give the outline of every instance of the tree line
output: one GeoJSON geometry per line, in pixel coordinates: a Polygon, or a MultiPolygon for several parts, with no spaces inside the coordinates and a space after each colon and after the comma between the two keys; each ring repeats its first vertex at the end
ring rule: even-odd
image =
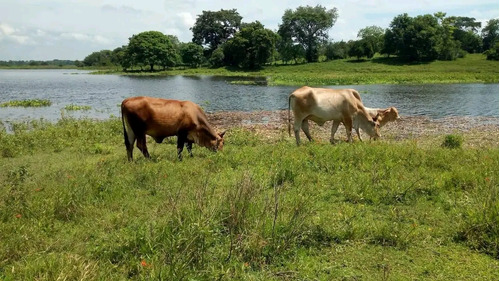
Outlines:
{"type": "Polygon", "coordinates": [[[164,34],[158,31],[147,31],[131,36],[127,45],[111,50],[104,50],[90,54],[81,62],[85,66],[106,66],[119,65],[125,70],[138,69],[151,71],[158,68],[165,69],[176,66],[198,67],[203,65],[213,67],[228,66],[249,69],[257,68],[269,63],[294,63],[341,59],[353,57],[359,59],[370,59],[377,53],[388,56],[395,56],[402,60],[410,62],[441,60],[454,60],[469,53],[486,53],[487,59],[498,60],[499,39],[499,19],[490,19],[484,28],[474,17],[447,16],[441,12],[412,17],[405,13],[394,18],[387,29],[376,26],[369,26],[359,30],[357,40],[334,42],[328,39],[328,31],[336,22],[338,15],[336,8],[330,9],[318,6],[300,6],[294,10],[288,9],[284,12],[281,23],[277,31],[270,30],[258,21],[245,24],[236,9],[215,11],[204,11],[198,16],[191,30],[193,34],[192,42],[180,42],[176,36],[164,34]]]}

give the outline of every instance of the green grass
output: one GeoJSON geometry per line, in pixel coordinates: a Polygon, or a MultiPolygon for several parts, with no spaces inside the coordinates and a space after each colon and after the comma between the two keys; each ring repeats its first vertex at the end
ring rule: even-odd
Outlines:
{"type": "Polygon", "coordinates": [[[462,149],[448,149],[437,143],[417,140],[341,143],[334,145],[318,142],[296,147],[293,139],[284,134],[280,139],[268,140],[242,128],[227,132],[225,151],[214,153],[195,145],[193,158],[187,157],[181,162],[176,160],[175,140],[167,140],[163,145],[148,140],[152,160],[147,160],[135,149],[135,162],[127,162],[120,120],[99,121],[64,119],[55,124],[38,121],[15,126],[13,134],[0,131],[0,180],[3,184],[0,199],[0,279],[5,280],[300,280],[498,280],[498,145],[476,148],[467,145],[468,137],[464,135],[462,149]]]}
{"type": "MultiPolygon", "coordinates": [[[[454,61],[436,61],[428,63],[404,63],[395,58],[377,57],[371,60],[361,61],[349,59],[294,65],[278,65],[266,66],[259,70],[247,71],[229,68],[202,68],[188,69],[184,68],[150,73],[146,72],[136,73],[125,73],[129,75],[208,75],[254,77],[267,77],[269,85],[307,85],[311,86],[328,85],[382,84],[411,84],[434,83],[498,83],[499,67],[498,61],[487,61],[485,55],[479,54],[470,54],[454,61]]],[[[102,70],[96,73],[105,74],[126,74],[115,70],[102,70]]]]}
{"type": "Polygon", "coordinates": [[[6,102],[0,104],[0,107],[44,107],[49,106],[53,103],[49,100],[39,99],[30,99],[26,100],[13,100],[6,102]]]}

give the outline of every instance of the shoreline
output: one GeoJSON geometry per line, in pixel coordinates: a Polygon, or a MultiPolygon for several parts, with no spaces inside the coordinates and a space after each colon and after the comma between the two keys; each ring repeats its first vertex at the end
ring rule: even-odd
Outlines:
{"type": "MultiPolygon", "coordinates": [[[[407,140],[416,139],[424,137],[436,137],[451,134],[464,134],[475,143],[482,143],[499,144],[499,117],[467,116],[452,116],[434,119],[424,116],[405,116],[401,115],[402,121],[390,122],[381,128],[382,140],[407,140]]],[[[241,128],[249,130],[270,139],[278,139],[284,136],[288,137],[288,110],[279,110],[275,111],[253,111],[249,112],[237,111],[206,112],[210,123],[219,130],[229,130],[241,128]]],[[[309,122],[311,133],[313,138],[319,141],[328,142],[331,134],[331,121],[326,122],[322,127],[311,121],[309,122]]],[[[336,132],[335,139],[346,140],[346,133],[343,124],[341,124],[336,132]]],[[[292,130],[291,134],[293,139],[293,114],[291,111],[290,115],[292,130]]],[[[361,135],[364,140],[369,140],[368,135],[361,130],[361,135]]],[[[302,141],[307,140],[303,132],[301,132],[301,137],[302,141]]],[[[353,131],[353,137],[358,138],[353,131]]]]}

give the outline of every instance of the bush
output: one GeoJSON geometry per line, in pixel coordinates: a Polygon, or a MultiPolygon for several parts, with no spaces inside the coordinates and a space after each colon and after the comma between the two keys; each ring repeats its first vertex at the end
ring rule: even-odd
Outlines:
{"type": "Polygon", "coordinates": [[[461,136],[457,135],[449,134],[451,135],[446,135],[444,140],[442,144],[442,147],[449,148],[459,148],[463,145],[462,144],[463,141],[461,136]]]}

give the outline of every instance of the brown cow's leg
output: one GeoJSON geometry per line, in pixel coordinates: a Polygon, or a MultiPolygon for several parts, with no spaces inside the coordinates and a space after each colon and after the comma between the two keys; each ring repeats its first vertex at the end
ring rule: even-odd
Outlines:
{"type": "Polygon", "coordinates": [[[340,122],[338,121],[333,121],[331,131],[331,136],[330,140],[331,144],[334,144],[335,141],[334,136],[337,130],[339,125],[340,125],[340,122]]]}
{"type": "Polygon", "coordinates": [[[182,161],[182,153],[184,146],[187,141],[187,134],[180,132],[179,133],[177,136],[177,154],[179,161],[182,161]]]}
{"type": "Polygon", "coordinates": [[[302,125],[301,127],[309,141],[312,141],[312,138],[309,131],[309,124],[307,119],[306,119],[302,121],[302,125]]]}
{"type": "Polygon", "coordinates": [[[132,133],[134,132],[124,132],[125,134],[125,144],[127,152],[128,161],[133,161],[133,151],[135,140],[136,142],[135,135],[132,133]]]}
{"type": "Polygon", "coordinates": [[[143,153],[144,157],[149,158],[150,158],[150,156],[147,149],[146,140],[146,135],[141,135],[137,137],[137,146],[139,150],[143,153]]]}
{"type": "Polygon", "coordinates": [[[192,150],[192,146],[193,142],[187,141],[186,144],[187,149],[190,156],[191,157],[193,157],[192,150]]]}

